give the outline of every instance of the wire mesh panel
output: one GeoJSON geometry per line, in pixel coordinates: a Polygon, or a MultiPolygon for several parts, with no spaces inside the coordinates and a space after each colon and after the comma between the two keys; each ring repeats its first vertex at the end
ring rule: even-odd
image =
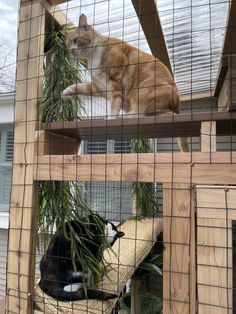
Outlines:
{"type": "Polygon", "coordinates": [[[199,312],[204,313],[216,313],[221,311],[222,313],[235,312],[235,293],[234,295],[235,284],[233,275],[235,259],[233,259],[234,254],[233,227],[233,223],[235,214],[236,202],[235,204],[236,196],[234,187],[218,186],[197,186],[196,190],[197,210],[197,265],[198,287],[198,304],[199,312]]]}
{"type": "MultiPolygon", "coordinates": [[[[7,313],[31,314],[36,309],[45,313],[111,313],[115,314],[202,313],[234,313],[234,236],[232,232],[236,181],[235,149],[236,115],[233,109],[235,89],[235,22],[233,18],[236,8],[236,1],[172,1],[117,0],[28,1],[20,0],[19,33],[16,86],[14,149],[7,275],[7,313]]],[[[12,157],[11,147],[5,151],[9,161],[12,157]]],[[[11,144],[12,132],[6,138],[11,144]]]]}

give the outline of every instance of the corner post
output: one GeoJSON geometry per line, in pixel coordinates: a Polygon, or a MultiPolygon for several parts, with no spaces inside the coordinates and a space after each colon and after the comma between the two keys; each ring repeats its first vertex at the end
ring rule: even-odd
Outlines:
{"type": "Polygon", "coordinates": [[[35,256],[35,223],[37,188],[33,178],[34,169],[35,132],[37,120],[37,108],[42,95],[43,57],[44,52],[45,10],[42,1],[33,0],[31,1],[21,0],[19,16],[16,87],[15,106],[14,147],[11,202],[10,207],[10,219],[8,249],[7,280],[7,297],[6,301],[7,313],[28,314],[33,313],[33,299],[35,256]]]}

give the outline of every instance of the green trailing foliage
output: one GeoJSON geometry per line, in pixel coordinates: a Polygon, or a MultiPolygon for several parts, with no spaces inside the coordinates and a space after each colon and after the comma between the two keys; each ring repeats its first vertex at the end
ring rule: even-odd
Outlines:
{"type": "MultiPolygon", "coordinates": [[[[84,269],[90,268],[94,275],[95,281],[97,283],[106,272],[106,268],[101,251],[100,256],[100,264],[87,249],[87,242],[91,237],[91,223],[87,217],[92,214],[94,218],[93,222],[100,230],[99,234],[102,238],[105,246],[107,245],[103,229],[101,220],[94,214],[85,200],[86,193],[83,183],[77,182],[55,181],[41,181],[39,185],[38,193],[39,197],[38,224],[38,243],[41,243],[40,248],[45,251],[50,235],[58,228],[63,228],[65,237],[71,241],[71,247],[72,261],[75,269],[76,261],[80,262],[84,269]],[[69,221],[74,219],[82,223],[87,226],[85,237],[78,237],[69,221]],[[66,231],[66,221],[69,227],[69,232],[66,231]],[[79,243],[80,247],[79,252],[75,243],[79,243]]],[[[61,94],[63,90],[71,84],[81,82],[82,78],[78,63],[73,58],[67,49],[65,39],[61,31],[57,29],[51,29],[46,36],[46,64],[44,74],[44,85],[43,96],[39,111],[39,120],[43,123],[66,121],[73,121],[83,118],[85,112],[83,104],[79,99],[75,98],[65,102],[61,98],[61,94]]],[[[86,281],[84,285],[86,289],[86,281]]]]}
{"type": "MultiPolygon", "coordinates": [[[[138,182],[134,182],[133,184],[132,195],[137,215],[139,215],[143,217],[152,217],[156,215],[157,211],[157,199],[155,193],[155,188],[153,183],[138,182]]],[[[148,139],[134,139],[132,140],[131,151],[134,153],[148,153],[152,151],[152,149],[150,145],[150,140],[148,139]]]]}
{"type": "Polygon", "coordinates": [[[153,255],[149,258],[145,260],[139,265],[138,270],[140,271],[144,271],[143,277],[144,276],[151,275],[158,276],[162,276],[163,274],[162,270],[163,262],[163,254],[156,254],[154,255],[153,255]]]}
{"type": "Polygon", "coordinates": [[[85,115],[85,109],[82,101],[75,97],[65,102],[61,98],[61,94],[64,89],[70,85],[76,83],[82,83],[82,76],[81,71],[78,70],[84,65],[77,62],[71,55],[67,48],[65,40],[61,30],[52,30],[46,34],[46,62],[44,80],[44,86],[43,97],[39,112],[40,116],[40,121],[45,123],[50,122],[72,121],[79,120],[85,115]]]}
{"type": "MultiPolygon", "coordinates": [[[[163,302],[161,298],[157,297],[150,293],[145,290],[147,289],[142,288],[142,290],[140,294],[139,295],[141,306],[140,314],[162,314],[162,312],[163,302]]],[[[134,312],[131,312],[131,292],[127,292],[129,293],[125,293],[119,300],[119,303],[120,309],[125,311],[125,313],[130,314],[134,312]]]]}

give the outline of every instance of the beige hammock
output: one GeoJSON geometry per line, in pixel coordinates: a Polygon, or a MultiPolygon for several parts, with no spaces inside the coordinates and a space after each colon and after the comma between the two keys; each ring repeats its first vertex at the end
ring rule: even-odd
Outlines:
{"type": "MultiPolygon", "coordinates": [[[[114,244],[113,249],[114,253],[110,250],[106,250],[104,253],[107,262],[112,265],[112,269],[108,273],[109,279],[106,277],[102,280],[98,287],[98,289],[119,295],[127,282],[132,276],[139,265],[146,257],[155,243],[157,235],[162,231],[162,219],[157,218],[153,219],[147,218],[148,219],[136,220],[128,220],[118,228],[125,233],[125,236],[120,239],[114,244]]],[[[59,302],[44,294],[40,288],[36,285],[34,300],[37,306],[45,313],[49,314],[64,313],[72,314],[76,313],[80,314],[84,313],[93,314],[109,314],[112,310],[117,300],[118,299],[114,299],[106,301],[90,300],[85,300],[73,302],[59,302]]]]}

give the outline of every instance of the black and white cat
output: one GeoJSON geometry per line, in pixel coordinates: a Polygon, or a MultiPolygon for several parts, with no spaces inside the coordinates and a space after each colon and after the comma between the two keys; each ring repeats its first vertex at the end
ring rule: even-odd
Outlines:
{"type": "MultiPolygon", "coordinates": [[[[43,291],[50,296],[60,301],[71,301],[89,299],[107,300],[118,297],[117,295],[90,288],[93,286],[93,276],[90,269],[84,270],[79,262],[76,260],[76,271],[74,271],[71,255],[71,241],[65,238],[62,228],[59,228],[49,241],[49,244],[45,254],[40,261],[40,266],[41,278],[38,284],[43,291]],[[83,283],[85,279],[88,284],[88,287],[85,294],[83,283]]],[[[117,230],[116,226],[111,222],[103,219],[97,215],[89,215],[89,224],[86,225],[86,229],[89,225],[91,237],[86,243],[87,243],[86,247],[89,251],[99,263],[101,258],[101,250],[103,250],[103,244],[104,240],[101,236],[101,226],[98,226],[97,219],[100,218],[101,220],[103,231],[109,244],[113,245],[117,239],[123,237],[124,233],[117,230]]],[[[87,234],[85,231],[85,224],[73,220],[69,222],[79,238],[87,234]]],[[[69,231],[68,224],[66,224],[66,231],[69,231]]],[[[77,246],[77,250],[79,250],[80,246],[78,241],[77,246]]]]}

